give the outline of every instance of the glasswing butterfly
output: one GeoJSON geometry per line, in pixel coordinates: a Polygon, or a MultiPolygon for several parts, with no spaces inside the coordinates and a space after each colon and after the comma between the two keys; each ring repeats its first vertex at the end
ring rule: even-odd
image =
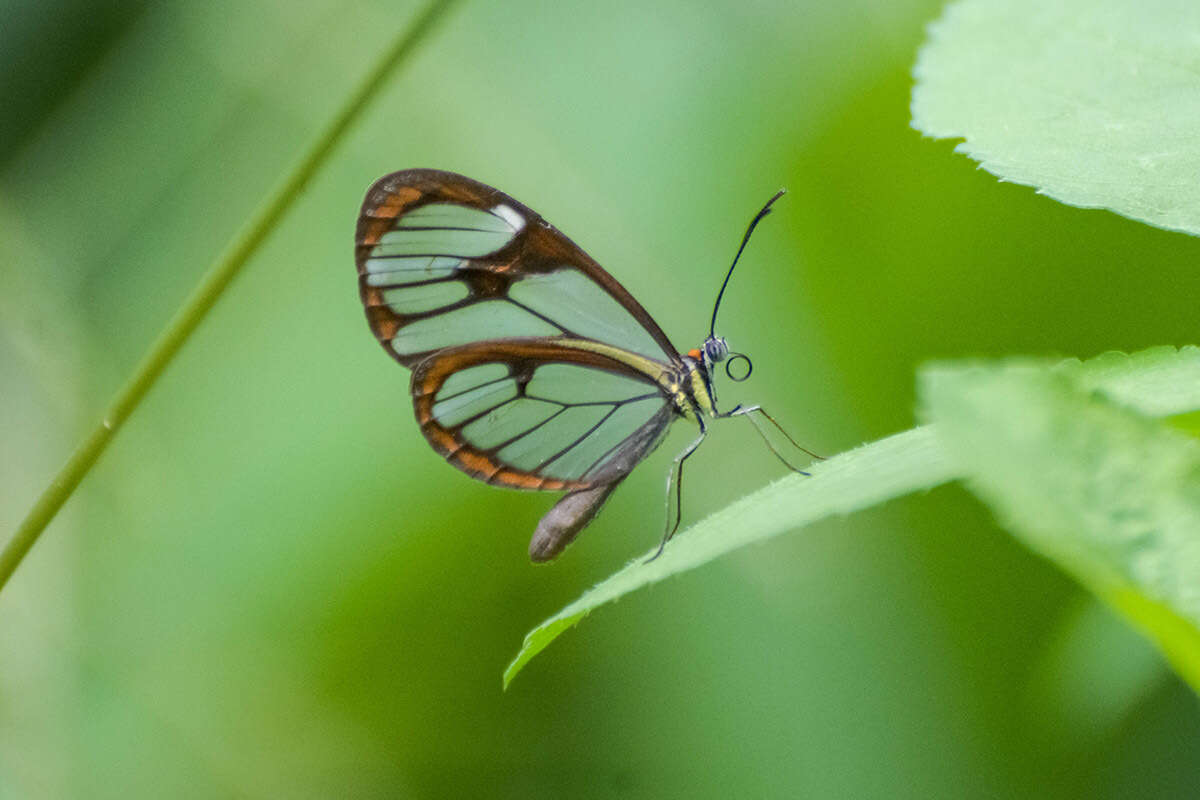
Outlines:
{"type": "MultiPolygon", "coordinates": [[[[412,371],[411,395],[417,420],[430,445],[452,465],[484,483],[518,489],[568,492],[541,520],[530,543],[530,558],[544,562],[557,556],[595,516],[624,477],[659,445],[673,420],[680,417],[697,423],[700,433],[675,459],[667,484],[667,523],[658,554],[680,525],[682,464],[704,439],[709,419],[746,415],[767,439],[753,414],[760,414],[801,449],[758,405],[718,412],[711,368],[721,361],[732,380],[745,380],[753,369],[748,356],[730,352],[725,339],[715,335],[716,315],[729,278],[754,228],[784,191],[777,193],[752,220],[718,294],[707,339],[701,347],[680,355],[661,328],[630,293],[574,243],[531,209],[496,189],[452,172],[411,168],[380,178],[367,192],[357,224],[355,247],[360,293],[370,327],[387,353],[412,371]],[[671,524],[671,484],[675,484],[675,521],[671,524]]],[[[796,470],[767,440],[768,446],[790,468],[796,470]]]]}

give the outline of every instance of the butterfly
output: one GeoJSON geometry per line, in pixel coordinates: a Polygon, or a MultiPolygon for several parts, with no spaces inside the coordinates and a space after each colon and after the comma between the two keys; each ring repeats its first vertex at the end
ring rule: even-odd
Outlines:
{"type": "Polygon", "coordinates": [[[715,335],[716,313],[732,272],[754,228],[784,191],[777,193],[752,220],[718,295],[708,336],[701,346],[681,355],[641,304],[578,246],[532,210],[506,194],[462,175],[431,169],[409,169],[383,176],[368,189],[357,222],[355,249],[360,295],[371,330],[388,354],[412,371],[410,392],[416,419],[429,444],[452,465],[486,484],[519,489],[567,492],[539,522],[528,548],[533,562],[555,558],[596,515],[620,482],[661,443],[672,421],[682,418],[698,425],[698,435],[675,459],[667,478],[667,524],[656,557],[680,525],[683,464],[705,438],[709,420],[737,416],[749,418],[777,457],[797,472],[772,444],[753,415],[764,416],[795,446],[803,451],[759,405],[719,411],[712,377],[714,365],[722,361],[731,380],[746,380],[753,367],[747,355],[731,353],[725,339],[715,335]],[[675,489],[675,522],[670,524],[672,485],[675,489]]]}

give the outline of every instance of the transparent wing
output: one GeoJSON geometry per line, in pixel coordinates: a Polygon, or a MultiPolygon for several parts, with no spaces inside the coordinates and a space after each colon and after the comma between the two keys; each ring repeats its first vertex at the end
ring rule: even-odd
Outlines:
{"type": "Polygon", "coordinates": [[[577,489],[613,482],[626,474],[658,444],[674,416],[669,400],[654,380],[606,356],[556,345],[542,340],[514,340],[503,342],[473,344],[440,352],[422,362],[413,372],[412,395],[417,418],[431,444],[455,466],[484,482],[528,489],[577,489]]]}
{"type": "Polygon", "coordinates": [[[372,329],[388,353],[410,368],[438,350],[477,342],[515,337],[580,338],[602,342],[660,362],[681,363],[679,355],[659,326],[624,288],[570,240],[534,212],[502,192],[462,176],[441,171],[417,169],[394,173],[379,180],[367,193],[357,227],[356,254],[361,296],[372,329]]]}

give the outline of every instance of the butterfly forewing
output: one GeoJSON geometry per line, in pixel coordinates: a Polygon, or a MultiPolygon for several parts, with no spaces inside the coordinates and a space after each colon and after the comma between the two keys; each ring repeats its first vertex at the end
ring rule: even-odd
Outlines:
{"type": "Polygon", "coordinates": [[[661,329],[629,293],[571,241],[527,207],[502,192],[454,173],[418,169],[394,173],[378,181],[367,193],[356,233],[356,256],[362,297],[372,329],[390,355],[411,368],[433,352],[474,342],[515,337],[580,338],[602,342],[656,361],[680,364],[679,355],[661,329]]]}

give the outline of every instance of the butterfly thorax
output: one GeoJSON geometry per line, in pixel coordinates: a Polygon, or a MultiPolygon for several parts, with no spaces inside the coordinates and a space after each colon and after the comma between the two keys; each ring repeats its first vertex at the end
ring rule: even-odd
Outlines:
{"type": "Polygon", "coordinates": [[[687,400],[692,414],[684,413],[684,416],[719,416],[716,406],[717,400],[712,378],[712,367],[715,363],[724,361],[730,353],[725,338],[710,334],[701,347],[690,350],[682,359],[686,368],[686,378],[683,382],[687,390],[687,400]]]}
{"type": "Polygon", "coordinates": [[[671,393],[677,411],[686,418],[713,417],[718,415],[716,407],[717,399],[711,376],[710,363],[699,350],[693,350],[681,357],[683,364],[671,393]]]}

